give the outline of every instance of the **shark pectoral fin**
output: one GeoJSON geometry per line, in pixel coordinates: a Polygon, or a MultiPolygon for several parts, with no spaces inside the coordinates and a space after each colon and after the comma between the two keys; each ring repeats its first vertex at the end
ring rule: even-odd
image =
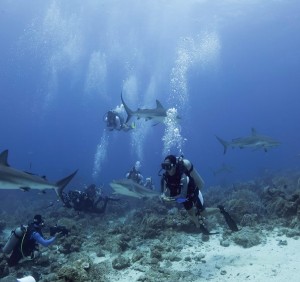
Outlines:
{"type": "Polygon", "coordinates": [[[28,192],[32,189],[29,187],[20,187],[20,189],[24,192],[28,192]]]}

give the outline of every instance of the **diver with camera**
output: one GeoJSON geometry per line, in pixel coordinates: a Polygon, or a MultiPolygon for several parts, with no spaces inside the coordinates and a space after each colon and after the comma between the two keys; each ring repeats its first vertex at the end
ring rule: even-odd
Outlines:
{"type": "Polygon", "coordinates": [[[47,247],[55,242],[58,237],[68,235],[69,230],[63,226],[58,226],[50,227],[50,238],[45,240],[42,230],[45,226],[44,220],[41,215],[38,214],[34,216],[33,221],[27,225],[22,225],[11,232],[11,236],[9,238],[7,242],[2,249],[3,253],[10,255],[7,260],[8,266],[12,267],[18,264],[21,259],[29,258],[33,260],[38,255],[39,251],[39,244],[45,247],[47,247]]]}
{"type": "Polygon", "coordinates": [[[95,183],[88,186],[82,191],[80,190],[71,190],[66,193],[62,193],[62,202],[66,208],[72,208],[79,213],[81,212],[90,213],[102,214],[106,212],[107,205],[109,201],[119,201],[120,199],[103,195],[102,187],[96,187],[95,183]]]}

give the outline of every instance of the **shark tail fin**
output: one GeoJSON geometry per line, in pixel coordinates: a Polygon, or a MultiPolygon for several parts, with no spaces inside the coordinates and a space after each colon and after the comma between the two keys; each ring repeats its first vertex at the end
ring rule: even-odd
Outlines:
{"type": "Polygon", "coordinates": [[[217,140],[223,145],[224,149],[224,154],[226,154],[228,146],[228,142],[226,142],[226,141],[222,139],[217,136],[216,135],[217,140]]]}
{"type": "Polygon", "coordinates": [[[126,123],[130,120],[133,115],[133,111],[128,107],[124,100],[122,96],[122,92],[121,95],[121,100],[127,114],[127,118],[125,123],[126,123]]]}
{"type": "Polygon", "coordinates": [[[55,191],[60,200],[62,200],[62,193],[64,189],[73,178],[76,174],[78,170],[74,171],[73,173],[66,177],[56,182],[56,186],[55,191]]]}

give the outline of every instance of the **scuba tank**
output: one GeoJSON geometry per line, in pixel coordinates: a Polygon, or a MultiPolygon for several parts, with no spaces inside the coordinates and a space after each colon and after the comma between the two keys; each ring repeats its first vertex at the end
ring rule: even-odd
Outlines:
{"type": "Polygon", "coordinates": [[[27,230],[27,226],[21,225],[21,226],[16,228],[16,229],[11,232],[11,235],[2,250],[4,253],[9,254],[14,248],[17,244],[22,238],[26,232],[27,230]]]}

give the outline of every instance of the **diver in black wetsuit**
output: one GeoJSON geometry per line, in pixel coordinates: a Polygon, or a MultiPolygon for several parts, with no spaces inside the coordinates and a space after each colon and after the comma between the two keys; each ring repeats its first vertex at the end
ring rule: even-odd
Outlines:
{"type": "Polygon", "coordinates": [[[120,113],[115,110],[110,110],[105,114],[104,119],[105,123],[106,122],[107,129],[110,131],[116,130],[118,131],[122,131],[126,132],[130,130],[135,128],[135,123],[133,123],[130,125],[124,122],[124,118],[120,113]]]}
{"type": "Polygon", "coordinates": [[[101,188],[96,188],[95,184],[91,184],[91,185],[87,187],[84,191],[74,190],[62,194],[62,200],[66,208],[72,208],[77,211],[87,212],[100,214],[105,213],[108,201],[119,201],[119,199],[106,196],[103,196],[101,188]]]}
{"type": "Polygon", "coordinates": [[[166,156],[166,157],[161,165],[163,170],[165,171],[162,176],[161,183],[161,193],[162,191],[161,200],[164,202],[176,202],[183,205],[192,220],[198,229],[200,227],[201,232],[207,235],[214,234],[209,232],[204,225],[202,218],[204,216],[215,214],[220,212],[224,217],[227,224],[232,231],[238,231],[237,225],[221,204],[216,208],[206,208],[204,205],[204,200],[200,189],[204,187],[204,182],[202,178],[198,173],[190,161],[182,157],[177,157],[173,155],[166,156]]]}
{"type": "Polygon", "coordinates": [[[140,171],[141,165],[140,161],[136,161],[135,165],[133,166],[131,170],[126,173],[126,178],[129,179],[130,179],[143,186],[144,178],[140,171]]]}

